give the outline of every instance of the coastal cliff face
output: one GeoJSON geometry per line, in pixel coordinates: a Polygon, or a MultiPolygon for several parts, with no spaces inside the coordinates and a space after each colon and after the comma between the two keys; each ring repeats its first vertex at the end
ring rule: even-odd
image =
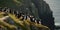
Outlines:
{"type": "MultiPolygon", "coordinates": [[[[15,9],[15,11],[19,10],[17,11],[22,11],[23,13],[35,16],[35,18],[41,19],[41,23],[46,26],[47,26],[52,30],[54,30],[54,20],[53,13],[50,8],[49,6],[45,1],[41,0],[0,0],[0,7],[6,7],[10,8],[15,9]]],[[[13,9],[13,11],[14,11],[14,10],[13,9]]]]}

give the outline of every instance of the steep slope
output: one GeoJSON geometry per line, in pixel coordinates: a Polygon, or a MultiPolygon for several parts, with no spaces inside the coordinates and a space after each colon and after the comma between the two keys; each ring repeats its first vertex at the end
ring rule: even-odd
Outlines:
{"type": "Polygon", "coordinates": [[[25,14],[28,15],[32,15],[39,20],[41,20],[42,24],[49,27],[51,30],[54,30],[54,18],[52,14],[53,14],[53,13],[50,8],[49,6],[45,1],[41,0],[0,0],[0,7],[8,7],[12,9],[14,9],[13,12],[14,10],[16,11],[22,12],[21,11],[25,14]]]}

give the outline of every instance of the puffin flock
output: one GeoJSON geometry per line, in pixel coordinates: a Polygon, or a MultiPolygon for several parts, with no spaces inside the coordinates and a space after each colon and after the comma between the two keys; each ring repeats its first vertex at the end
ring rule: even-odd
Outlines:
{"type": "Polygon", "coordinates": [[[27,19],[29,17],[31,22],[38,22],[36,23],[41,24],[41,20],[39,20],[32,15],[28,15],[24,13],[21,11],[20,12],[16,10],[16,11],[13,10],[9,8],[5,7],[4,8],[0,7],[0,12],[5,12],[6,13],[5,16],[7,16],[7,13],[14,14],[16,14],[14,15],[18,18],[22,17],[21,21],[22,20],[23,22],[23,19],[27,19]]]}

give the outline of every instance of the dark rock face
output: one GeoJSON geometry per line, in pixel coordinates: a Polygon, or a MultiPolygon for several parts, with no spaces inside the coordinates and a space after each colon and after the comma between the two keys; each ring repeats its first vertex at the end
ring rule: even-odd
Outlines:
{"type": "Polygon", "coordinates": [[[39,18],[43,19],[41,20],[42,24],[47,26],[52,30],[54,30],[55,25],[54,24],[54,18],[51,10],[50,9],[49,5],[44,1],[35,0],[34,3],[38,10],[39,16],[39,18]]]}
{"type": "Polygon", "coordinates": [[[43,19],[41,20],[42,24],[47,26],[52,30],[54,30],[55,25],[54,24],[54,19],[52,11],[51,11],[49,6],[45,1],[41,0],[32,0],[32,1],[37,9],[39,17],[39,18],[43,19]]]}
{"type": "Polygon", "coordinates": [[[4,6],[4,7],[6,6],[11,8],[15,8],[16,10],[24,12],[25,14],[29,14],[35,16],[36,18],[41,19],[41,21],[43,25],[48,26],[51,30],[54,30],[55,25],[54,25],[54,17],[53,17],[53,13],[50,8],[49,5],[44,1],[43,0],[21,0],[22,1],[22,5],[21,6],[17,6],[15,5],[14,1],[12,1],[12,0],[8,1],[9,3],[5,2],[5,3],[2,3],[2,2],[4,2],[4,0],[1,0],[1,3],[0,6],[4,6]],[[11,3],[9,4],[9,3],[11,3]],[[11,1],[11,2],[10,2],[11,1]],[[4,5],[3,5],[4,4],[4,5]],[[11,4],[11,5],[10,4],[11,4]],[[7,6],[8,5],[8,6],[7,6]]]}

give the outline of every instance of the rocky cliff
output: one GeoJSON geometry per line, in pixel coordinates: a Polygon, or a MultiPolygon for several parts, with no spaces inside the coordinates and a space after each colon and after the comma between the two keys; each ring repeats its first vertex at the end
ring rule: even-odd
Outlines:
{"type": "Polygon", "coordinates": [[[54,30],[54,20],[53,13],[50,8],[48,4],[43,0],[0,0],[0,7],[8,7],[12,9],[15,9],[15,11],[18,11],[16,10],[21,11],[26,14],[32,15],[39,20],[41,19],[42,24],[49,27],[51,30],[54,30]]]}

